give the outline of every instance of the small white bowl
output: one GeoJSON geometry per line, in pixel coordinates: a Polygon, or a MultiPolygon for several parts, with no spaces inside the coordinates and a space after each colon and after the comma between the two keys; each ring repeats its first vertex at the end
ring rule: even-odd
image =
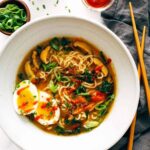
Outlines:
{"type": "Polygon", "coordinates": [[[129,127],[135,114],[138,105],[139,97],[139,83],[137,71],[135,64],[129,51],[118,37],[107,28],[100,24],[94,23],[86,20],[73,17],[66,17],[62,16],[60,17],[50,17],[37,20],[33,22],[28,23],[22,28],[15,32],[10,38],[6,46],[4,47],[3,52],[0,58],[0,126],[11,139],[18,145],[24,149],[29,150],[35,150],[50,149],[61,150],[59,149],[72,150],[82,149],[91,150],[104,150],[108,149],[118,141],[122,137],[129,127]],[[70,36],[81,37],[89,41],[95,45],[100,49],[104,51],[104,53],[112,59],[113,64],[116,71],[117,81],[117,93],[113,108],[110,113],[101,125],[92,131],[76,136],[68,136],[66,137],[49,134],[41,130],[34,125],[27,119],[16,114],[13,105],[13,93],[15,85],[15,81],[18,67],[25,56],[31,48],[44,41],[55,36],[70,36]]]}
{"type": "Polygon", "coordinates": [[[89,4],[87,4],[89,3],[85,1],[87,0],[82,0],[82,1],[86,7],[92,10],[98,11],[101,12],[107,9],[112,6],[112,5],[114,2],[114,0],[110,0],[112,1],[107,5],[103,7],[98,8],[94,7],[93,7],[89,4]]]}

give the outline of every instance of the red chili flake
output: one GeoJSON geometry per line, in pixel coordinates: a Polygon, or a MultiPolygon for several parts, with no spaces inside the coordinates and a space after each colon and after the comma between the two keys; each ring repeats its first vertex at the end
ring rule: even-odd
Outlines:
{"type": "Polygon", "coordinates": [[[110,64],[112,61],[109,57],[107,60],[107,64],[110,64]]]}
{"type": "Polygon", "coordinates": [[[41,109],[43,109],[47,107],[47,104],[42,104],[41,109]]]}
{"type": "Polygon", "coordinates": [[[80,125],[81,124],[77,123],[75,124],[70,127],[71,129],[72,130],[73,130],[79,127],[80,125]]]}
{"type": "Polygon", "coordinates": [[[75,99],[71,99],[71,103],[75,105],[76,104],[82,104],[87,102],[88,101],[84,98],[86,97],[81,96],[77,96],[75,99]]]}
{"type": "Polygon", "coordinates": [[[50,98],[45,99],[48,101],[50,101],[50,98]]]}
{"type": "Polygon", "coordinates": [[[95,77],[92,77],[93,82],[95,79],[95,77]]]}
{"type": "Polygon", "coordinates": [[[79,84],[81,84],[81,80],[77,80],[76,78],[76,83],[79,84]]]}
{"type": "Polygon", "coordinates": [[[76,88],[81,85],[81,83],[82,81],[77,79],[73,79],[70,81],[72,81],[75,87],[76,88]]]}
{"type": "Polygon", "coordinates": [[[26,112],[27,113],[33,110],[33,108],[29,109],[24,111],[26,112]]]}
{"type": "Polygon", "coordinates": [[[94,52],[95,55],[99,55],[99,50],[95,49],[94,52]]]}
{"type": "Polygon", "coordinates": [[[20,95],[22,91],[23,91],[27,88],[29,88],[29,86],[25,86],[27,87],[22,88],[17,91],[17,95],[20,95]]]}
{"type": "Polygon", "coordinates": [[[95,70],[96,73],[100,72],[103,66],[101,64],[100,66],[96,66],[94,70],[95,70]]]}
{"type": "Polygon", "coordinates": [[[34,103],[33,101],[33,105],[37,104],[38,102],[39,101],[35,101],[34,103]]]}
{"type": "Polygon", "coordinates": [[[76,67],[71,67],[73,68],[69,68],[68,71],[70,74],[75,74],[76,72],[76,67]]]}
{"type": "Polygon", "coordinates": [[[106,94],[99,91],[94,91],[91,96],[91,100],[94,102],[96,102],[101,101],[106,99],[106,94]]]}
{"type": "Polygon", "coordinates": [[[27,100],[26,102],[22,103],[21,107],[20,105],[19,108],[23,108],[28,104],[27,100]]]}
{"type": "Polygon", "coordinates": [[[40,116],[36,116],[35,119],[37,121],[42,118],[42,115],[38,115],[40,116]]]}
{"type": "Polygon", "coordinates": [[[56,107],[55,105],[52,109],[55,111],[58,109],[57,105],[56,107]]]}
{"type": "Polygon", "coordinates": [[[34,84],[38,84],[39,81],[37,79],[33,79],[30,81],[34,84]]]}
{"type": "Polygon", "coordinates": [[[83,108],[87,106],[89,104],[87,103],[83,103],[82,106],[83,108]]]}
{"type": "Polygon", "coordinates": [[[67,92],[70,94],[71,93],[75,91],[76,90],[73,86],[72,88],[68,88],[67,92]]]}

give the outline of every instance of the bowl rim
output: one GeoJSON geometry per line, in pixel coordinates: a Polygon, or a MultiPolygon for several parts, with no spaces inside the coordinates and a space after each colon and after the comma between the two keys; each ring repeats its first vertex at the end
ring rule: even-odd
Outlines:
{"type": "MultiPolygon", "coordinates": [[[[38,18],[26,24],[21,28],[20,28],[13,34],[10,37],[6,43],[3,47],[1,53],[0,52],[0,57],[1,57],[4,51],[7,47],[13,38],[14,38],[22,32],[26,30],[29,26],[33,26],[32,25],[45,20],[54,19],[74,19],[86,22],[94,25],[101,28],[113,37],[123,48],[128,57],[130,62],[132,66],[133,71],[135,76],[136,87],[137,91],[135,95],[136,99],[138,99],[136,103],[135,109],[132,114],[131,116],[130,114],[129,124],[126,124],[126,128],[120,132],[120,136],[119,136],[115,139],[113,141],[111,145],[107,146],[107,149],[109,149],[119,141],[128,129],[130,126],[134,117],[135,116],[139,101],[140,93],[140,84],[138,76],[138,74],[135,62],[130,52],[126,46],[120,38],[108,28],[103,24],[101,23],[99,23],[93,20],[88,20],[90,19],[74,16],[58,15],[55,15],[51,16],[47,16],[42,18],[38,18]]],[[[17,141],[13,139],[12,139],[8,132],[1,126],[1,124],[0,123],[0,127],[11,141],[19,147],[23,149],[22,145],[18,144],[21,143],[17,141]]]]}
{"type": "MultiPolygon", "coordinates": [[[[26,3],[24,1],[20,0],[4,0],[0,2],[0,8],[4,8],[2,7],[5,6],[8,4],[16,4],[16,5],[20,4],[22,7],[23,9],[24,7],[24,11],[25,10],[27,15],[27,19],[25,23],[25,24],[31,20],[31,15],[30,10],[26,3]]],[[[17,31],[10,32],[6,31],[5,31],[1,29],[0,28],[0,32],[6,35],[10,35],[15,32],[17,31]]],[[[22,27],[24,24],[21,26],[22,27]]]]}

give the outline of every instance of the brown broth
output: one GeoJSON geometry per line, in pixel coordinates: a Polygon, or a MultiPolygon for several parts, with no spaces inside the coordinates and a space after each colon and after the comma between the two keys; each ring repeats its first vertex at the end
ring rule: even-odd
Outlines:
{"type": "MultiPolygon", "coordinates": [[[[55,134],[66,135],[73,135],[81,133],[88,131],[89,131],[95,128],[95,127],[88,129],[84,129],[83,126],[81,127],[80,132],[71,130],[75,132],[69,133],[65,132],[59,133],[56,132],[54,128],[56,128],[58,123],[54,124],[56,125],[46,126],[46,127],[37,122],[36,120],[31,117],[33,116],[28,116],[28,117],[36,126],[45,131],[49,133],[55,134]],[[50,131],[49,128],[52,128],[50,131]]],[[[80,41],[86,43],[92,48],[92,52],[95,57],[101,60],[99,56],[99,52],[98,48],[97,48],[93,45],[85,40],[81,38],[77,38],[67,37],[67,39],[69,39],[73,44],[76,41],[80,41]]],[[[24,70],[24,64],[25,64],[27,60],[31,60],[31,56],[33,51],[36,50],[36,47],[35,47],[31,49],[27,55],[26,55],[21,64],[19,67],[18,72],[17,74],[23,73],[22,74],[24,75],[25,79],[28,79],[24,70]]],[[[113,82],[113,89],[112,93],[116,96],[116,77],[112,62],[111,63],[107,65],[107,69],[109,70],[109,75],[111,79],[113,82]]],[[[114,100],[108,105],[107,112],[107,113],[101,116],[98,121],[99,123],[100,124],[101,124],[111,111],[114,100]]],[[[50,79],[43,82],[36,84],[37,88],[41,90],[48,84],[50,79]]],[[[49,45],[49,40],[46,41],[39,44],[37,44],[43,47],[41,48],[44,48],[49,45]]],[[[85,121],[81,121],[80,126],[84,124],[88,120],[86,119],[85,121]]],[[[69,130],[70,128],[69,125],[65,124],[66,128],[65,130],[69,130]]],[[[20,80],[17,75],[16,83],[20,82],[20,80]]],[[[62,111],[62,110],[60,111],[62,115],[60,116],[64,116],[66,117],[68,115],[64,115],[62,111]]],[[[95,66],[94,64],[91,68],[87,68],[92,70],[95,66]]],[[[104,57],[108,60],[108,58],[104,53],[104,57]]],[[[94,111],[89,112],[88,116],[88,118],[90,113],[95,111],[96,112],[94,108],[94,111]]],[[[80,49],[78,49],[76,50],[82,53],[80,49]]],[[[74,125],[73,122],[70,126],[72,126],[74,125]]],[[[105,78],[103,80],[106,80],[108,77],[105,78]]],[[[48,91],[48,93],[49,93],[51,94],[52,93],[48,91]]],[[[88,102],[86,103],[90,103],[92,102],[88,102]]],[[[77,123],[74,124],[78,124],[78,121],[77,123]]],[[[100,125],[96,126],[97,127],[100,125]]],[[[76,94],[75,96],[77,96],[76,94]]]]}

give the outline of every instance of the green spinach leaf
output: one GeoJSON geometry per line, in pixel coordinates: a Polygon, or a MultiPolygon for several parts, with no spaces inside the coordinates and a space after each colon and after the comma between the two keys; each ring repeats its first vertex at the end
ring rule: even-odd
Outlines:
{"type": "Polygon", "coordinates": [[[106,65],[107,63],[107,61],[102,51],[100,51],[99,55],[102,62],[106,65]]]}
{"type": "Polygon", "coordinates": [[[25,77],[23,73],[19,73],[18,76],[19,80],[21,81],[25,80],[25,77]]]}
{"type": "Polygon", "coordinates": [[[93,83],[94,81],[93,77],[94,75],[87,70],[85,70],[85,72],[80,76],[79,77],[80,80],[85,81],[89,83],[93,83]]]}
{"type": "Polygon", "coordinates": [[[112,94],[114,89],[114,84],[107,81],[103,81],[103,83],[99,86],[97,88],[98,90],[104,93],[108,94],[112,94]]]}
{"type": "Polygon", "coordinates": [[[46,64],[42,63],[42,68],[43,66],[44,71],[49,71],[57,66],[57,63],[53,62],[46,64]]]}
{"type": "Polygon", "coordinates": [[[56,37],[52,39],[51,38],[50,45],[54,50],[55,50],[59,51],[60,49],[61,44],[60,46],[60,40],[56,37]]]}
{"type": "Polygon", "coordinates": [[[57,126],[56,125],[55,130],[58,134],[64,134],[65,132],[64,128],[60,127],[61,126],[57,126]]]}
{"type": "MultiPolygon", "coordinates": [[[[80,95],[81,93],[86,93],[86,88],[83,86],[81,85],[76,89],[75,94],[80,95]]],[[[84,95],[85,94],[83,94],[83,95],[84,95]]]]}
{"type": "Polygon", "coordinates": [[[41,46],[37,46],[36,49],[37,52],[40,56],[40,54],[42,51],[42,47],[41,46]]]}
{"type": "Polygon", "coordinates": [[[60,42],[62,43],[60,44],[64,47],[71,43],[72,42],[68,39],[64,37],[63,37],[60,42]]]}

